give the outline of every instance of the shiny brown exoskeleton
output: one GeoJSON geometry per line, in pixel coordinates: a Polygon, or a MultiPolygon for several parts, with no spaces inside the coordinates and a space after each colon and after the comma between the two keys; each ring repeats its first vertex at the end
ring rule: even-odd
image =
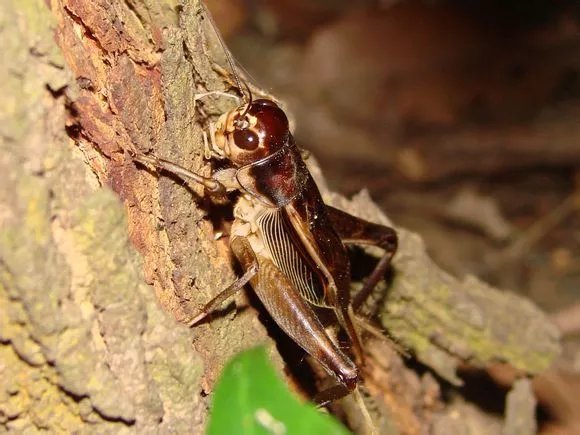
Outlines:
{"type": "Polygon", "coordinates": [[[169,171],[185,179],[201,183],[211,191],[239,190],[241,195],[234,209],[235,218],[231,233],[231,249],[245,270],[244,275],[208,303],[191,322],[196,323],[249,282],[266,309],[282,330],[338,380],[338,384],[318,394],[314,401],[324,404],[344,396],[355,388],[359,379],[358,366],[329,335],[316,314],[317,307],[332,310],[338,322],[348,335],[358,365],[363,363],[361,344],[353,324],[354,313],[384,274],[397,247],[397,234],[390,228],[364,221],[325,204],[317,187],[305,164],[290,132],[287,117],[275,102],[265,99],[252,101],[220,117],[211,133],[211,145],[206,145],[207,157],[229,160],[230,167],[215,173],[212,178],[205,178],[169,162],[142,155],[134,156],[137,161],[169,171]],[[385,249],[385,253],[357,296],[350,301],[350,264],[345,244],[373,244],[385,249]]]}

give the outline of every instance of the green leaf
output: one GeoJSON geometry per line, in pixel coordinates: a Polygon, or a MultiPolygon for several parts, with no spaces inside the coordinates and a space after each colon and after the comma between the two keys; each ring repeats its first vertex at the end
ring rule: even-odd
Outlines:
{"type": "Polygon", "coordinates": [[[286,435],[299,434],[348,434],[349,432],[331,417],[318,411],[313,405],[301,402],[294,397],[285,384],[278,376],[267,357],[263,347],[258,347],[244,352],[235,357],[225,368],[215,388],[208,430],[208,435],[239,434],[243,435],[274,434],[286,435]]]}

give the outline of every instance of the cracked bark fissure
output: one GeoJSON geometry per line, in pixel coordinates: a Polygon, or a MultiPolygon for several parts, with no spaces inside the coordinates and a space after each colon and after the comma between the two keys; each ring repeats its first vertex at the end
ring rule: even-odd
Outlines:
{"type": "MultiPolygon", "coordinates": [[[[208,118],[223,113],[232,101],[208,100],[195,107],[194,94],[224,88],[224,80],[212,67],[214,62],[224,65],[222,49],[195,1],[180,3],[63,0],[10,2],[0,9],[1,62],[0,168],[4,176],[0,196],[0,425],[15,430],[38,428],[68,432],[89,423],[95,431],[109,430],[198,432],[204,427],[211,388],[224,363],[241,349],[267,341],[273,359],[281,361],[253,309],[230,312],[192,330],[179,323],[235,278],[226,241],[215,241],[208,213],[213,212],[198,190],[192,192],[173,180],[135,167],[125,152],[137,147],[206,174],[210,170],[203,160],[202,131],[208,118]]],[[[460,359],[480,364],[502,358],[523,370],[535,372],[546,366],[557,351],[556,334],[536,308],[522,299],[500,293],[473,280],[458,282],[431,264],[418,237],[401,230],[401,248],[395,262],[396,277],[386,302],[383,320],[391,335],[417,354],[418,358],[451,381],[457,381],[454,368],[460,359]],[[529,327],[514,329],[514,325],[525,321],[529,327]]],[[[395,427],[426,428],[431,411],[420,407],[422,393],[414,373],[404,367],[396,353],[385,351],[368,365],[389,380],[376,381],[395,427]]],[[[350,202],[323,189],[327,201],[370,219],[386,222],[385,217],[364,194],[350,202]]],[[[369,389],[373,390],[373,378],[368,376],[369,389]]]]}

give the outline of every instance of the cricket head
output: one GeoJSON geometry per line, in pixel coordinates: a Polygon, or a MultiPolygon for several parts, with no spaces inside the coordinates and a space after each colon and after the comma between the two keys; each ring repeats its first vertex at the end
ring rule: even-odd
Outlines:
{"type": "Polygon", "coordinates": [[[213,151],[219,157],[229,159],[235,167],[239,167],[254,163],[271,155],[287,144],[290,136],[288,120],[283,110],[274,102],[268,99],[259,99],[242,105],[236,109],[226,113],[220,117],[215,125],[213,151]]]}

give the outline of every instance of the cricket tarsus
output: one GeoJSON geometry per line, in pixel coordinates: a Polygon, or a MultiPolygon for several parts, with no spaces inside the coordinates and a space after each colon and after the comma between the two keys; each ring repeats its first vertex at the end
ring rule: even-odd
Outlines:
{"type": "Polygon", "coordinates": [[[350,388],[343,384],[337,384],[324,390],[320,392],[314,397],[313,402],[319,407],[324,407],[330,404],[335,401],[339,400],[351,393],[351,392],[355,387],[350,388]]]}

